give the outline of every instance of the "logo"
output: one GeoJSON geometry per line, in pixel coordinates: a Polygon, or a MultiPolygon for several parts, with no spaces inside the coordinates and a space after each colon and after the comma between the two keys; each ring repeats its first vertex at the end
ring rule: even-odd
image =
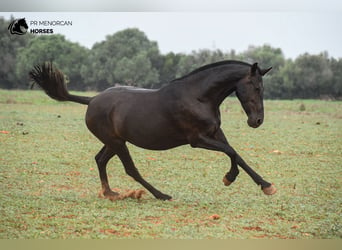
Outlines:
{"type": "Polygon", "coordinates": [[[70,20],[29,20],[29,23],[31,28],[29,29],[28,25],[26,22],[25,18],[19,18],[21,19],[16,19],[11,22],[8,27],[10,34],[15,35],[23,35],[27,33],[44,35],[49,34],[54,34],[55,32],[55,28],[57,29],[63,26],[72,26],[72,21],[70,20]]]}
{"type": "Polygon", "coordinates": [[[27,30],[28,30],[28,26],[25,20],[25,18],[20,18],[22,19],[16,19],[12,21],[8,27],[8,29],[11,34],[22,35],[26,34],[27,30]]]}

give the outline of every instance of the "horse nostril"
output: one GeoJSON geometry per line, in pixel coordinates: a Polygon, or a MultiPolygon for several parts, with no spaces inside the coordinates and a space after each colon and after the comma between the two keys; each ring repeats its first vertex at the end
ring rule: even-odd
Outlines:
{"type": "Polygon", "coordinates": [[[260,119],[257,119],[256,123],[258,124],[256,125],[261,125],[262,123],[262,119],[258,118],[260,119]]]}

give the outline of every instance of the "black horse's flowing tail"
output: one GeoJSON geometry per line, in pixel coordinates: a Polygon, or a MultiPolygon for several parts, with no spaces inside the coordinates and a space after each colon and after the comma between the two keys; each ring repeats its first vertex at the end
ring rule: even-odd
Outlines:
{"type": "Polygon", "coordinates": [[[52,66],[52,63],[47,62],[43,64],[35,66],[34,69],[29,72],[29,76],[33,83],[32,85],[37,84],[44,90],[47,95],[54,99],[58,101],[69,101],[76,102],[82,104],[88,105],[92,97],[77,96],[69,94],[69,93],[65,85],[64,75],[61,71],[56,68],[52,66]]]}

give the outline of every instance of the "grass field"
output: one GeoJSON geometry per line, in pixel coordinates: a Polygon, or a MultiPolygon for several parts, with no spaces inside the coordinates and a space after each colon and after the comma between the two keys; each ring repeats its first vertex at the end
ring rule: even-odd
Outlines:
{"type": "MultiPolygon", "coordinates": [[[[57,103],[38,91],[10,91],[0,90],[0,203],[0,239],[66,239],[75,238],[110,239],[151,238],[174,239],[301,239],[342,238],[342,221],[341,216],[342,204],[342,113],[342,103],[306,100],[282,101],[265,101],[265,122],[259,129],[249,128],[246,123],[246,116],[236,98],[228,98],[222,106],[222,126],[231,144],[250,165],[267,180],[274,183],[279,191],[273,196],[265,196],[244,171],[240,171],[237,182],[226,188],[221,180],[230,167],[230,160],[221,153],[191,148],[187,146],[160,152],[145,150],[129,145],[133,159],[144,177],[163,192],[173,196],[173,201],[159,201],[148,192],[141,200],[128,199],[114,202],[98,198],[100,183],[94,157],[103,145],[87,130],[84,122],[85,106],[71,103],[57,103]]],[[[114,158],[107,164],[111,186],[120,190],[141,189],[140,185],[126,175],[118,159],[114,158]]]]}

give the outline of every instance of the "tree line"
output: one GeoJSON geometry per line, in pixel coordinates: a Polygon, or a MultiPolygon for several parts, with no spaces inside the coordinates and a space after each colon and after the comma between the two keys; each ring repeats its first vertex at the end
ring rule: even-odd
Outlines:
{"type": "Polygon", "coordinates": [[[173,53],[161,54],[157,43],[149,40],[145,33],[135,28],[129,28],[107,36],[105,40],[97,43],[89,50],[77,43],[69,41],[62,35],[38,35],[27,34],[20,36],[9,34],[7,29],[10,22],[0,18],[0,88],[13,89],[27,89],[29,85],[28,73],[34,65],[47,61],[53,61],[56,66],[63,71],[66,77],[69,89],[76,90],[92,90],[101,91],[116,84],[137,86],[147,88],[158,88],[172,80],[185,74],[200,66],[222,60],[241,60],[251,63],[257,62],[263,67],[273,66],[273,69],[264,80],[265,90],[265,98],[270,99],[316,98],[342,99],[342,58],[331,58],[326,51],[316,55],[305,53],[294,59],[286,59],[281,49],[268,45],[248,47],[245,51],[238,53],[234,50],[227,51],[203,49],[186,54],[182,53],[173,53]]]}

